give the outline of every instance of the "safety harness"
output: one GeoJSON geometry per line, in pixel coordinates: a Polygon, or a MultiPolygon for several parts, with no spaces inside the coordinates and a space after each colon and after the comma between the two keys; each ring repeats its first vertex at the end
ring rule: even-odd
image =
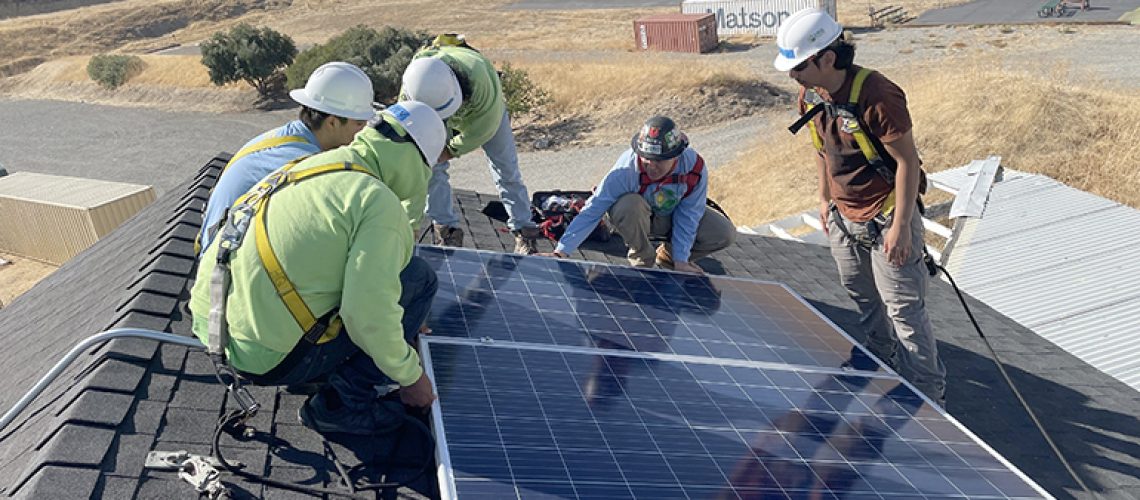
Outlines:
{"type": "MultiPolygon", "coordinates": [[[[897,163],[887,152],[878,138],[866,132],[869,128],[864,121],[862,110],[858,103],[864,83],[873,70],[868,68],[860,68],[853,79],[851,91],[847,103],[828,103],[812,89],[805,89],[804,102],[807,106],[803,115],[787,129],[795,135],[806,124],[809,128],[815,148],[822,153],[824,149],[824,142],[812,118],[822,112],[826,112],[829,119],[840,118],[845,120],[843,131],[852,135],[864,157],[872,168],[889,183],[893,186],[895,182],[897,163]]],[[[846,237],[866,248],[871,248],[880,236],[895,205],[895,194],[893,190],[880,213],[868,222],[868,237],[855,237],[842,222],[837,224],[846,237]]],[[[932,276],[934,275],[933,260],[923,248],[924,260],[932,276]]],[[[837,206],[833,201],[829,207],[832,217],[838,217],[836,221],[843,221],[837,206]]],[[[918,199],[918,207],[920,214],[924,212],[923,203],[918,199]]],[[[920,185],[920,194],[925,189],[920,185]]]]}
{"type": "MultiPolygon", "coordinates": [[[[230,261],[242,243],[252,224],[259,258],[277,293],[293,318],[304,333],[301,341],[311,345],[321,344],[335,338],[341,330],[341,321],[336,308],[319,318],[314,315],[286,274],[269,241],[267,222],[268,205],[272,195],[287,185],[324,174],[348,171],[363,173],[376,178],[375,174],[364,167],[348,162],[331,163],[298,170],[293,170],[305,157],[291,162],[268,176],[234,203],[220,232],[215,266],[210,277],[210,309],[208,317],[208,333],[207,352],[221,373],[228,374],[232,380],[223,380],[224,385],[241,388],[237,373],[226,361],[225,348],[229,343],[229,333],[225,313],[231,281],[230,261]]],[[[261,376],[246,374],[241,375],[256,381],[260,377],[270,378],[271,372],[261,376]]],[[[304,352],[298,348],[291,352],[304,352]]],[[[283,361],[279,366],[287,364],[283,361]]]]}
{"type": "MultiPolygon", "coordinates": [[[[426,454],[423,463],[415,465],[417,473],[403,480],[372,483],[362,483],[350,476],[351,470],[342,465],[328,441],[322,439],[326,453],[334,463],[348,492],[277,480],[242,470],[223,457],[219,442],[222,434],[228,429],[242,430],[247,437],[255,432],[247,423],[261,407],[241,382],[242,377],[258,384],[260,378],[271,384],[278,370],[291,368],[312,346],[333,340],[340,332],[342,326],[337,307],[317,319],[289,279],[272,247],[268,236],[267,215],[270,198],[283,187],[309,178],[336,172],[359,172],[380,180],[372,171],[351,162],[328,163],[298,170],[294,170],[307,156],[292,161],[268,176],[236,201],[229,211],[220,232],[215,266],[210,277],[210,306],[208,321],[207,353],[214,364],[220,381],[240,407],[221,418],[214,432],[211,451],[214,461],[232,474],[259,483],[309,494],[361,498],[357,493],[398,488],[410,484],[426,474],[432,462],[432,454],[426,454]],[[259,258],[281,300],[304,333],[299,343],[279,364],[264,375],[240,373],[227,363],[225,349],[230,340],[225,314],[231,279],[230,261],[242,243],[252,224],[259,258]]],[[[211,498],[221,498],[226,491],[219,481],[218,468],[200,460],[182,468],[184,477],[194,485],[200,493],[209,493],[211,498]]],[[[404,420],[426,436],[429,450],[436,447],[431,431],[414,417],[406,416],[404,420]]]]}
{"type": "Polygon", "coordinates": [[[283,145],[293,143],[310,143],[308,139],[302,136],[277,136],[275,137],[268,137],[247,146],[236,153],[227,163],[219,174],[219,176],[235,163],[246,156],[259,152],[283,145]]]}
{"type": "MultiPolygon", "coordinates": [[[[844,132],[849,133],[855,140],[860,150],[870,166],[889,183],[894,185],[897,163],[887,152],[877,137],[866,132],[869,128],[863,118],[862,110],[858,103],[865,80],[874,70],[867,68],[860,68],[856,73],[847,103],[832,103],[825,101],[814,89],[805,89],[804,102],[807,106],[803,115],[787,129],[795,135],[805,124],[809,127],[814,147],[820,152],[824,152],[824,142],[812,118],[822,112],[826,112],[829,119],[840,118],[845,121],[844,132]]],[[[888,214],[894,209],[895,198],[892,192],[881,212],[888,214]]]]}
{"type": "Polygon", "coordinates": [[[696,157],[696,162],[693,168],[688,172],[683,174],[673,173],[667,182],[652,179],[641,165],[639,161],[639,186],[638,195],[644,195],[650,185],[657,184],[685,184],[687,188],[682,198],[689,196],[700,182],[704,164],[703,158],[698,154],[696,157]]]}
{"type": "MultiPolygon", "coordinates": [[[[311,143],[308,139],[302,136],[290,136],[282,136],[268,137],[258,141],[243,148],[234,154],[218,174],[218,179],[234,164],[246,156],[263,151],[287,144],[296,143],[311,143]]],[[[194,248],[195,255],[201,254],[201,234],[195,235],[194,248]]],[[[219,221],[217,225],[206,229],[211,235],[217,231],[223,222],[219,221]]],[[[223,215],[223,221],[228,216],[223,215]]],[[[214,189],[210,189],[211,194],[214,189]]]]}

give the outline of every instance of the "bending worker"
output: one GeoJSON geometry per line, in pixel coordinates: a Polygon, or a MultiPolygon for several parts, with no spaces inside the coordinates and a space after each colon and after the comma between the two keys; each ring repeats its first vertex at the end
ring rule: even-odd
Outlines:
{"type": "Polygon", "coordinates": [[[435,39],[432,45],[418,52],[403,74],[400,98],[421,101],[433,107],[446,122],[453,135],[433,168],[428,187],[427,214],[432,219],[436,245],[462,246],[463,235],[459,216],[454,206],[448,171],[451,160],[481,147],[488,159],[492,177],[508,215],[508,225],[516,240],[515,253],[534,254],[541,233],[532,219],[531,202],[519,168],[517,150],[499,76],[491,62],[455,35],[441,35],[435,39]]]}
{"type": "Polygon", "coordinates": [[[938,355],[937,344],[925,306],[928,274],[924,261],[924,231],[918,199],[926,184],[915,145],[905,92],[878,72],[854,64],[855,46],[844,36],[842,28],[826,13],[817,9],[804,9],[785,20],[776,35],[779,52],[773,64],[801,85],[799,106],[802,118],[791,128],[795,130],[807,123],[817,150],[815,157],[819,174],[819,214],[826,230],[842,283],[858,307],[869,350],[880,359],[893,366],[916,387],[940,404],[944,403],[945,368],[938,355]]]}
{"type": "Polygon", "coordinates": [[[653,267],[654,263],[664,268],[696,273],[704,272],[695,262],[705,256],[731,245],[735,238],[735,228],[727,218],[706,206],[708,172],[701,157],[688,146],[688,140],[669,117],[656,116],[649,119],[632,139],[631,148],[622,154],[578,215],[572,220],[551,256],[565,257],[579,246],[593,230],[606,212],[627,246],[629,263],[636,267],[653,267]],[[663,238],[667,241],[655,249],[649,237],[663,238]]]}
{"type": "Polygon", "coordinates": [[[393,431],[403,422],[400,405],[379,400],[376,389],[395,381],[404,404],[426,408],[435,397],[411,343],[426,316],[438,284],[428,263],[413,256],[414,242],[405,211],[391,189],[381,179],[385,172],[400,169],[426,171],[442,150],[447,131],[435,111],[420,102],[400,102],[383,111],[380,118],[358,134],[351,145],[288,164],[261,182],[234,204],[226,221],[202,257],[190,301],[195,335],[209,345],[221,345],[231,366],[256,385],[286,385],[311,382],[329,374],[328,382],[300,408],[302,424],[321,433],[378,434],[393,431]],[[225,292],[219,292],[214,268],[228,265],[231,284],[225,292]],[[228,328],[228,341],[217,340],[228,328]]]}

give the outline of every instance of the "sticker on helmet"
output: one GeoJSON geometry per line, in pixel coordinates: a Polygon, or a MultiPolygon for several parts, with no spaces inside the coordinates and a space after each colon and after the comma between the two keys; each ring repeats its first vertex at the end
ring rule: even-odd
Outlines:
{"type": "Polygon", "coordinates": [[[394,104],[386,109],[390,114],[400,121],[403,122],[407,121],[410,117],[410,112],[400,104],[394,104]]]}

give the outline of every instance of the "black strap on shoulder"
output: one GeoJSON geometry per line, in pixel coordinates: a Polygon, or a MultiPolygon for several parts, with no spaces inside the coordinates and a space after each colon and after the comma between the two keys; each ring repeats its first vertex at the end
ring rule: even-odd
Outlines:
{"type": "Polygon", "coordinates": [[[391,124],[386,121],[380,121],[375,127],[380,134],[391,141],[397,143],[404,143],[413,142],[410,135],[402,135],[394,129],[391,124]]]}
{"type": "Polygon", "coordinates": [[[794,135],[808,123],[818,114],[824,110],[826,106],[820,105],[815,105],[809,109],[796,121],[787,128],[794,135]]]}

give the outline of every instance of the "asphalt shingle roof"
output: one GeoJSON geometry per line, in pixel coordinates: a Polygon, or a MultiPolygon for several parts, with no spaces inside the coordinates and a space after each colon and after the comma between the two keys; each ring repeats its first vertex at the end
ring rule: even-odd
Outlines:
{"type": "MultiPolygon", "coordinates": [[[[0,431],[0,498],[197,498],[197,494],[173,472],[145,471],[142,464],[149,450],[207,452],[214,425],[227,406],[225,390],[216,383],[208,358],[187,348],[140,340],[117,340],[85,354],[8,428],[0,431]]],[[[193,264],[192,243],[208,191],[226,157],[212,159],[183,189],[171,192],[0,311],[0,363],[6,379],[0,386],[0,410],[6,411],[77,342],[99,331],[116,326],[134,326],[189,335],[189,317],[183,308],[193,264]]],[[[972,298],[970,306],[1019,387],[1087,484],[1106,498],[1140,498],[1140,393],[1098,371],[972,298]]],[[[933,282],[927,304],[949,372],[949,413],[1058,498],[1093,498],[1078,491],[1017,404],[947,284],[933,282]]],[[[786,283],[839,326],[857,336],[857,316],[838,280],[827,248],[764,237],[739,235],[736,245],[700,263],[710,272],[786,283]]],[[[295,412],[305,397],[272,387],[250,387],[264,408],[252,424],[260,433],[252,440],[223,437],[223,451],[251,471],[278,479],[336,488],[337,478],[317,436],[298,425],[295,412]]],[[[466,247],[509,252],[514,241],[503,225],[479,213],[491,196],[456,190],[467,233],[466,247]]],[[[336,456],[349,467],[387,457],[394,442],[332,443],[336,456]]],[[[237,498],[301,498],[305,495],[224,476],[237,498]]],[[[605,245],[585,247],[575,257],[624,264],[624,249],[617,239],[605,245]]],[[[436,496],[434,472],[401,491],[402,496],[436,496]]],[[[397,456],[411,461],[424,452],[424,441],[414,437],[404,441],[397,456]]]]}

